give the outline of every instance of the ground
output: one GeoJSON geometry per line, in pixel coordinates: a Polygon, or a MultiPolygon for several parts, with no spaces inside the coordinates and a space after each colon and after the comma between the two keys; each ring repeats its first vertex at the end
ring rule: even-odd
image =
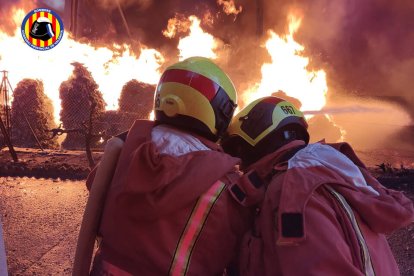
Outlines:
{"type": "MultiPolygon", "coordinates": [[[[16,149],[20,163],[9,162],[10,158],[6,150],[0,151],[0,211],[8,260],[8,267],[10,275],[71,275],[71,271],[79,228],[88,193],[84,184],[84,179],[89,169],[85,153],[80,151],[51,151],[41,152],[36,150],[16,149]],[[49,178],[40,178],[44,174],[49,178]]],[[[359,151],[358,155],[371,169],[372,173],[386,185],[395,189],[401,190],[414,201],[414,154],[371,151],[359,151]],[[378,167],[382,163],[391,163],[385,166],[384,171],[378,167]]],[[[414,224],[391,234],[388,239],[403,276],[414,275],[414,224]]],[[[95,152],[93,157],[98,161],[102,153],[95,152]]]]}
{"type": "Polygon", "coordinates": [[[88,193],[85,188],[84,181],[58,181],[49,179],[19,178],[4,177],[0,179],[0,207],[2,218],[9,273],[11,275],[71,275],[71,271],[79,228],[88,193]]]}

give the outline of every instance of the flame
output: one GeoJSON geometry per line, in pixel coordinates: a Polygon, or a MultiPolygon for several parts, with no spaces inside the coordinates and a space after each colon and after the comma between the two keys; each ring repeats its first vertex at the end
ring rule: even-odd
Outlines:
{"type": "Polygon", "coordinates": [[[26,13],[23,9],[16,9],[12,20],[19,23],[12,37],[0,30],[0,69],[9,71],[9,79],[13,89],[21,79],[28,78],[39,79],[43,81],[46,95],[53,101],[55,121],[59,121],[59,114],[61,107],[59,96],[59,85],[72,74],[73,68],[70,64],[74,61],[82,63],[88,68],[97,83],[107,105],[107,109],[117,109],[119,96],[123,85],[132,78],[146,83],[155,84],[160,78],[159,68],[164,61],[164,57],[157,50],[142,47],[138,58],[127,45],[112,45],[114,50],[104,47],[96,48],[91,45],[79,43],[70,38],[66,31],[61,41],[54,49],[47,51],[36,51],[25,44],[20,33],[20,25],[26,13]]]}
{"type": "Polygon", "coordinates": [[[174,18],[169,18],[167,28],[162,32],[165,37],[169,38],[173,38],[175,37],[177,33],[183,33],[188,31],[191,25],[191,21],[188,19],[183,16],[185,15],[180,14],[176,14],[174,18]]]}
{"type": "Polygon", "coordinates": [[[25,12],[23,9],[18,9],[14,8],[14,10],[12,18],[13,22],[16,25],[14,26],[19,26],[22,22],[23,18],[24,18],[26,13],[25,12]]]}
{"type": "MultiPolygon", "coordinates": [[[[216,59],[217,57],[216,51],[223,42],[208,33],[204,32],[200,25],[201,21],[197,16],[192,15],[187,18],[180,14],[176,14],[174,18],[169,19],[167,27],[162,33],[166,38],[173,38],[179,34],[185,33],[189,31],[188,35],[180,38],[178,46],[179,54],[179,60],[183,60],[192,56],[201,56],[209,58],[216,59]]],[[[211,13],[205,12],[203,19],[203,23],[210,26],[212,24],[213,20],[211,13]]]]}
{"type": "Polygon", "coordinates": [[[326,96],[328,89],[326,79],[326,74],[323,70],[313,71],[308,71],[309,58],[303,56],[304,47],[295,41],[293,36],[300,26],[301,20],[291,15],[289,18],[289,33],[284,36],[279,36],[271,30],[268,32],[269,38],[265,45],[267,50],[271,57],[272,63],[263,64],[261,69],[262,77],[261,82],[243,94],[242,99],[244,103],[248,103],[258,98],[263,97],[280,90],[285,92],[289,96],[298,99],[302,105],[302,110],[319,110],[326,105],[326,96]]]}
{"type": "Polygon", "coordinates": [[[217,0],[217,4],[223,6],[223,11],[228,15],[232,14],[236,16],[237,15],[242,12],[242,6],[239,6],[237,9],[234,1],[235,0],[217,0]]]}
{"type": "Polygon", "coordinates": [[[179,52],[179,59],[182,60],[192,56],[201,56],[214,59],[217,58],[215,51],[218,47],[220,43],[220,41],[212,36],[211,34],[204,32],[200,26],[201,20],[193,15],[188,17],[188,18],[191,23],[190,28],[189,26],[190,31],[189,35],[180,39],[178,46],[179,52]]]}

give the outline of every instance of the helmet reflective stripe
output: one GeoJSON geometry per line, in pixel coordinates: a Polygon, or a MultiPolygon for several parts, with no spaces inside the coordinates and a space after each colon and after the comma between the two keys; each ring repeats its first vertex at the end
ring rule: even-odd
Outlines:
{"type": "Polygon", "coordinates": [[[50,37],[54,37],[54,34],[52,29],[52,25],[51,24],[47,24],[47,31],[50,37]]]}
{"type": "Polygon", "coordinates": [[[39,17],[36,21],[40,23],[44,22],[48,23],[52,23],[49,18],[45,17],[39,17]]]}
{"type": "Polygon", "coordinates": [[[352,208],[341,194],[336,191],[330,186],[325,186],[339,203],[344,210],[350,222],[357,237],[360,247],[362,255],[361,258],[364,268],[365,275],[370,276],[374,276],[375,274],[372,263],[368,247],[365,240],[354,213],[352,208]]]}
{"type": "Polygon", "coordinates": [[[162,77],[160,81],[159,85],[169,82],[174,82],[179,83],[190,86],[202,94],[210,101],[213,99],[220,87],[218,84],[202,75],[197,73],[186,70],[178,69],[170,69],[165,72],[162,77]]]}

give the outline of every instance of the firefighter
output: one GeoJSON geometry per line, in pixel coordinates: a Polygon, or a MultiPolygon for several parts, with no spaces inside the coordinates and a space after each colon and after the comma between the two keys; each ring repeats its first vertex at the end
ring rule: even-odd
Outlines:
{"type": "MultiPolygon", "coordinates": [[[[156,89],[154,105],[155,121],[137,120],[129,130],[118,161],[113,180],[109,189],[101,221],[99,233],[102,239],[98,252],[95,257],[91,275],[221,275],[237,258],[237,247],[248,228],[251,211],[235,201],[228,191],[229,185],[240,180],[240,173],[236,168],[240,160],[224,153],[216,142],[222,136],[231,120],[237,102],[236,91],[229,77],[215,64],[207,58],[192,57],[168,67],[163,74],[156,89]]],[[[92,182],[92,173],[87,182],[92,182]]]]}
{"type": "MultiPolygon", "coordinates": [[[[251,231],[245,236],[242,248],[241,271],[242,275],[399,275],[399,271],[384,234],[390,233],[414,221],[413,203],[400,192],[387,189],[379,184],[370,174],[349,145],[345,143],[331,144],[319,143],[309,144],[309,135],[307,131],[307,123],[301,111],[285,100],[275,97],[266,97],[256,100],[247,106],[234,117],[228,129],[228,136],[223,142],[224,150],[242,159],[243,167],[248,170],[256,170],[261,179],[265,179],[266,192],[264,197],[258,206],[258,211],[251,231]]],[[[240,198],[248,197],[248,192],[237,184],[230,189],[240,198]]]]}

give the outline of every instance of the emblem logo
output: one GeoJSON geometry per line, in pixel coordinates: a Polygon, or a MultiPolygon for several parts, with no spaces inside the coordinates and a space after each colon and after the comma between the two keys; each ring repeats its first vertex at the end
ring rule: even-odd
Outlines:
{"type": "Polygon", "coordinates": [[[42,51],[49,50],[55,47],[61,40],[63,36],[64,30],[63,22],[59,16],[53,11],[49,9],[35,9],[28,13],[24,19],[22,23],[21,30],[22,36],[24,40],[28,45],[34,49],[42,51]]]}

